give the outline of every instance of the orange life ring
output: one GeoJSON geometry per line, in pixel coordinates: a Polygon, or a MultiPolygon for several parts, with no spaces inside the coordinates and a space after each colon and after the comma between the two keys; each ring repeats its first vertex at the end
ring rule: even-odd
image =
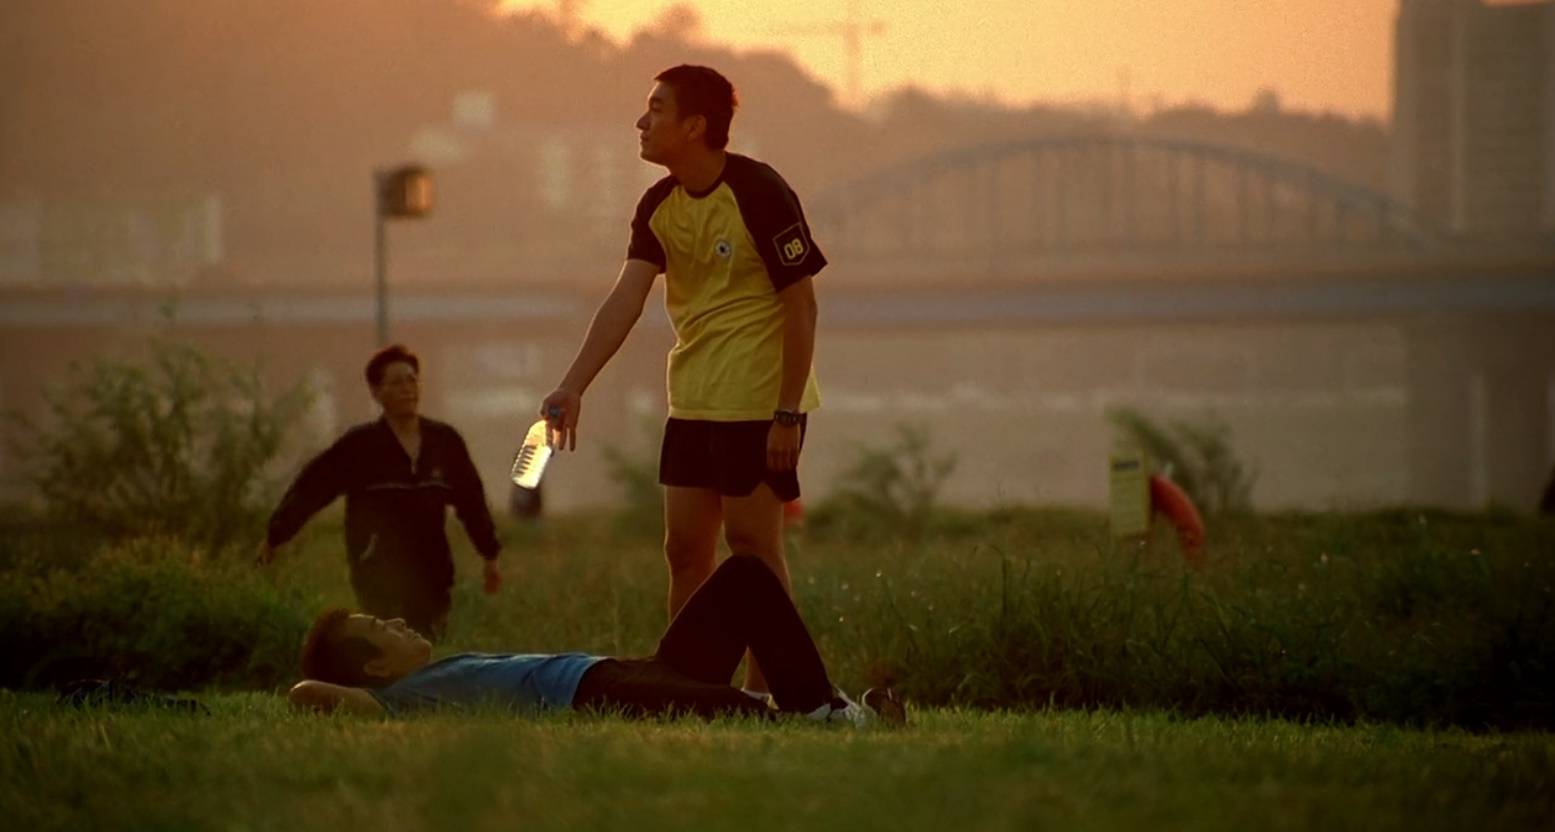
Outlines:
{"type": "Polygon", "coordinates": [[[1149,484],[1152,512],[1165,515],[1175,528],[1185,558],[1193,567],[1202,567],[1204,563],[1202,547],[1205,540],[1205,527],[1199,512],[1186,493],[1163,475],[1157,474],[1149,477],[1149,484]]]}
{"type": "Polygon", "coordinates": [[[802,526],[804,522],[804,510],[800,498],[783,503],[782,518],[784,527],[795,527],[802,526]]]}

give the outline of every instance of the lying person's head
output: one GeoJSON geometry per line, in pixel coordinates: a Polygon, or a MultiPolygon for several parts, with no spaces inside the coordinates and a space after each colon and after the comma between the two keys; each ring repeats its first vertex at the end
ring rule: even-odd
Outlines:
{"type": "Polygon", "coordinates": [[[301,658],[302,671],[305,678],[351,687],[377,688],[387,685],[424,666],[430,660],[431,644],[401,619],[386,620],[340,608],[331,608],[320,614],[315,620],[305,640],[301,658]]]}

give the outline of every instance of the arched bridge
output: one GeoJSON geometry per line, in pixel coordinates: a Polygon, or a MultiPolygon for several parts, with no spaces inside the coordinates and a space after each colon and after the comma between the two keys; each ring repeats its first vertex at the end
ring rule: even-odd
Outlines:
{"type": "Polygon", "coordinates": [[[1330,176],[1310,166],[1230,147],[1172,139],[1119,135],[1085,135],[1029,139],[957,150],[895,165],[821,192],[810,202],[811,223],[828,251],[855,263],[904,264],[930,269],[947,262],[1002,271],[1020,271],[1035,263],[1120,263],[1147,258],[1190,264],[1238,259],[1277,260],[1295,257],[1422,253],[1434,247],[1433,235],[1404,207],[1384,195],[1330,176]]]}

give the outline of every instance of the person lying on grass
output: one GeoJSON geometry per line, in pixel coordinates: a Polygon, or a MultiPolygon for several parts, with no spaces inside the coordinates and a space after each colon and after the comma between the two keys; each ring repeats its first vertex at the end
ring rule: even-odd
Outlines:
{"type": "Polygon", "coordinates": [[[301,656],[305,680],[292,687],[288,698],[294,709],[396,715],[422,709],[495,703],[519,709],[583,709],[617,711],[631,716],[747,714],[765,716],[786,713],[834,723],[899,725],[906,722],[905,708],[889,688],[870,689],[855,703],[832,686],[810,633],[774,572],[755,555],[730,556],[689,599],[664,632],[654,655],[644,658],[609,658],[581,653],[537,654],[461,653],[432,661],[430,643],[398,619],[387,621],[337,608],[325,611],[313,623],[301,656]],[[776,709],[728,684],[747,648],[766,671],[776,709]]]}

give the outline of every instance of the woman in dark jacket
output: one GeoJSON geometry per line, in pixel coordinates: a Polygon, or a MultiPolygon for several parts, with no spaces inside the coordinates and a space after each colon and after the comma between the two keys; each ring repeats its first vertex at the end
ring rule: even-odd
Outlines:
{"type": "Polygon", "coordinates": [[[279,547],[292,538],[309,518],[344,493],[346,500],[345,536],[352,584],[362,610],[384,619],[400,618],[429,638],[439,638],[447,620],[454,569],[444,527],[446,507],[451,504],[484,562],[484,587],[489,594],[500,587],[501,577],[496,562],[500,547],[479,477],[461,435],[451,426],[419,414],[419,359],[400,344],[376,352],[364,370],[371,393],[382,409],[380,419],[355,426],[303,468],[272,515],[257,561],[269,564],[279,547]]]}

